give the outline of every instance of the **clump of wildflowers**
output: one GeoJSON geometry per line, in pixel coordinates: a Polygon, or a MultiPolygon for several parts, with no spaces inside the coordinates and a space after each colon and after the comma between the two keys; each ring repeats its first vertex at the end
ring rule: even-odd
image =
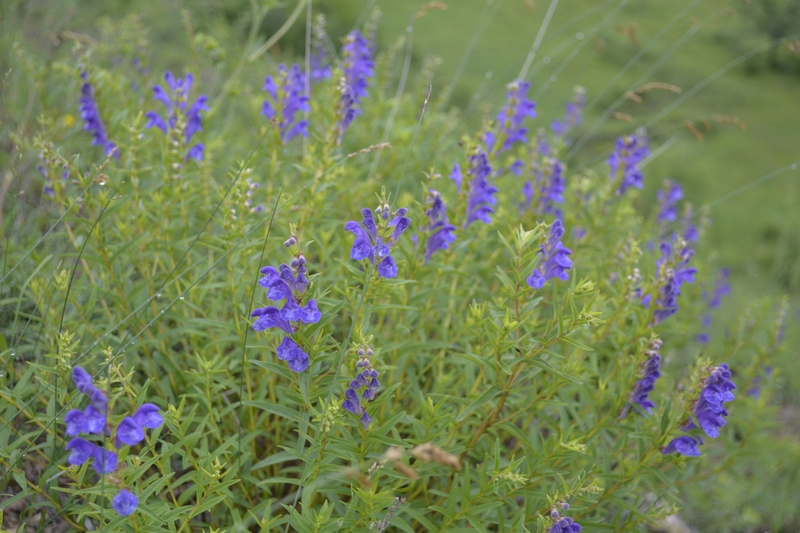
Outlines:
{"type": "MultiPolygon", "coordinates": [[[[131,416],[126,417],[117,425],[115,433],[108,419],[108,400],[104,392],[94,385],[91,377],[83,368],[75,366],[72,375],[78,391],[89,397],[90,403],[84,410],[72,409],[65,415],[66,435],[73,437],[67,444],[65,448],[70,454],[67,461],[71,465],[79,466],[88,461],[92,461],[92,467],[100,475],[112,473],[117,469],[118,457],[116,452],[105,448],[106,436],[119,449],[123,444],[133,446],[145,439],[144,428],[155,429],[163,423],[163,419],[156,404],[145,403],[131,416]],[[104,439],[100,444],[83,438],[78,435],[99,435],[104,439]]],[[[132,513],[138,505],[138,498],[127,490],[123,490],[112,500],[112,504],[119,514],[126,516],[132,513]]]]}
{"type": "MultiPolygon", "coordinates": [[[[489,182],[492,172],[487,154],[479,149],[469,157],[469,167],[468,174],[473,177],[469,184],[469,194],[467,203],[466,220],[465,227],[478,220],[488,224],[492,222],[491,215],[494,211],[492,207],[498,201],[495,197],[498,189],[489,182]]],[[[457,177],[452,176],[460,187],[460,168],[457,177]]]]}
{"type": "MultiPolygon", "coordinates": [[[[201,95],[189,106],[189,95],[194,79],[192,73],[187,73],[185,78],[175,78],[171,72],[167,71],[164,77],[167,87],[166,91],[160,84],[153,87],[153,100],[162,102],[166,108],[166,119],[154,111],[146,113],[148,120],[146,127],[150,128],[156,127],[165,133],[171,135],[170,139],[174,147],[188,147],[191,143],[192,138],[198,131],[202,131],[200,111],[208,111],[207,96],[201,95]]],[[[189,148],[184,159],[202,160],[204,156],[204,146],[201,142],[189,148]]]]}
{"type": "Polygon", "coordinates": [[[556,137],[563,137],[573,128],[579,126],[583,123],[583,110],[586,104],[586,93],[585,88],[579,86],[575,88],[573,100],[565,104],[565,115],[563,120],[558,119],[554,119],[551,125],[551,130],[556,137]]]}
{"type": "Polygon", "coordinates": [[[368,95],[367,91],[369,84],[369,80],[374,74],[374,64],[370,42],[356,29],[347,35],[343,49],[342,67],[344,76],[341,80],[340,87],[341,96],[339,106],[339,114],[340,118],[338,139],[340,143],[351,122],[361,113],[360,100],[368,95]]]}
{"type": "Polygon", "coordinates": [[[642,131],[635,134],[621,137],[617,139],[615,147],[608,160],[611,171],[610,176],[613,181],[618,182],[616,194],[622,196],[629,188],[633,187],[641,189],[643,185],[643,175],[638,166],[644,158],[648,156],[650,152],[647,137],[642,131]]]}
{"type": "Polygon", "coordinates": [[[541,254],[539,263],[535,268],[533,272],[526,280],[527,284],[534,289],[541,289],[548,280],[555,278],[563,280],[569,280],[568,270],[571,269],[572,262],[569,256],[572,252],[562,244],[561,240],[565,232],[563,225],[560,219],[556,219],[550,227],[548,239],[546,243],[541,245],[541,250],[537,253],[541,254]]]}
{"type": "MultiPolygon", "coordinates": [[[[727,423],[724,417],[729,414],[722,404],[732,401],[735,397],[732,391],[736,386],[731,380],[731,373],[727,364],[722,364],[718,367],[712,368],[711,373],[705,381],[693,410],[694,417],[688,420],[681,428],[686,432],[700,427],[708,437],[715,438],[719,436],[719,429],[727,423]]],[[[701,437],[690,435],[684,435],[674,439],[665,447],[661,450],[663,454],[677,453],[687,456],[700,456],[700,451],[698,446],[704,443],[701,437]]]]}
{"type": "Polygon", "coordinates": [[[280,130],[280,138],[285,144],[297,135],[308,136],[308,121],[303,119],[297,120],[296,114],[310,111],[309,100],[305,87],[306,83],[305,75],[301,68],[298,64],[293,64],[291,68],[287,68],[285,64],[279,64],[276,77],[267,76],[263,87],[272,100],[264,100],[261,114],[276,122],[280,130]]]}
{"type": "Polygon", "coordinates": [[[410,218],[406,217],[407,209],[403,207],[392,213],[388,203],[384,200],[375,211],[375,217],[369,208],[362,208],[362,222],[348,221],[344,229],[352,233],[356,236],[350,255],[352,259],[359,261],[368,259],[373,265],[377,263],[377,269],[378,275],[384,278],[396,278],[398,271],[396,263],[390,254],[390,250],[411,223],[410,218]]]}
{"type": "Polygon", "coordinates": [[[342,404],[342,408],[356,415],[360,415],[360,421],[365,430],[368,428],[372,420],[366,411],[366,403],[374,399],[377,391],[380,387],[380,383],[378,379],[380,373],[372,366],[371,357],[374,353],[370,346],[359,347],[357,352],[358,360],[356,364],[356,368],[358,372],[355,379],[350,382],[345,393],[345,399],[342,404]]]}
{"type": "Polygon", "coordinates": [[[526,117],[534,118],[536,114],[536,104],[525,96],[529,87],[529,82],[516,80],[510,83],[508,87],[506,103],[497,116],[497,122],[499,126],[499,134],[489,130],[483,135],[488,151],[500,153],[509,150],[516,142],[526,143],[528,129],[523,125],[526,117]],[[501,146],[495,146],[498,140],[502,141],[501,146]]]}
{"type": "Polygon", "coordinates": [[[447,249],[450,243],[454,242],[456,239],[454,232],[456,227],[450,223],[446,214],[446,207],[440,194],[436,191],[431,189],[429,192],[429,200],[430,206],[427,212],[429,223],[427,227],[428,233],[428,237],[426,242],[425,261],[427,263],[435,251],[440,250],[447,249]]]}
{"type": "MultiPolygon", "coordinates": [[[[314,299],[310,299],[303,305],[303,296],[309,282],[305,256],[302,252],[297,252],[290,265],[282,264],[277,268],[270,266],[263,267],[260,272],[266,276],[259,280],[259,284],[267,290],[267,298],[272,301],[286,301],[281,309],[271,306],[256,309],[251,312],[251,316],[258,317],[252,326],[256,332],[275,327],[292,336],[296,332],[299,323],[310,324],[318,322],[322,316],[314,299]]],[[[287,362],[290,369],[296,372],[304,372],[309,364],[309,356],[291,337],[285,336],[277,347],[276,352],[279,359],[287,362]]],[[[292,235],[284,244],[288,247],[294,246],[298,239],[292,235]]]]}
{"type": "Polygon", "coordinates": [[[92,145],[102,146],[107,157],[113,153],[118,156],[117,148],[115,144],[108,139],[104,125],[100,116],[94,96],[94,91],[93,87],[88,80],[88,73],[84,71],[80,73],[83,81],[81,89],[81,97],[79,100],[79,111],[82,119],[85,123],[84,129],[91,132],[93,136],[93,140],[92,145]]]}
{"type": "Polygon", "coordinates": [[[640,413],[643,411],[651,415],[655,405],[649,398],[649,394],[654,390],[656,382],[661,375],[660,366],[661,362],[661,358],[658,351],[662,345],[662,341],[655,338],[649,342],[649,349],[645,351],[647,359],[643,366],[643,373],[642,378],[638,381],[634,390],[631,396],[631,405],[640,413]]]}

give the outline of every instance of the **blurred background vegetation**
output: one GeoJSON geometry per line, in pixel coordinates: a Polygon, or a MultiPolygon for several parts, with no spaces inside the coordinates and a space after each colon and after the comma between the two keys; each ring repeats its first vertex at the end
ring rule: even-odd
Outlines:
{"type": "MultiPolygon", "coordinates": [[[[667,147],[648,164],[641,210],[650,209],[664,177],[679,181],[694,206],[708,205],[711,224],[706,242],[714,244],[720,266],[730,267],[733,294],[714,325],[722,335],[735,315],[753,300],[787,294],[791,305],[782,368],[778,374],[783,431],[800,434],[800,365],[796,365],[800,292],[800,169],[777,172],[800,159],[800,0],[677,0],[560,0],[528,75],[532,85],[530,93],[539,103],[538,127],[546,127],[561,114],[576,85],[586,86],[589,105],[575,139],[586,144],[569,164],[574,167],[602,165],[616,137],[646,125],[654,148],[667,147]]],[[[11,225],[9,212],[35,208],[30,191],[42,185],[32,175],[11,179],[12,135],[32,135],[37,127],[37,110],[48,105],[45,91],[17,93],[15,80],[26,74],[11,70],[12,57],[32,57],[46,66],[73,61],[72,45],[83,40],[123,42],[131,54],[122,61],[136,57],[152,72],[196,70],[199,64],[216,66],[214,73],[201,73],[212,101],[226,90],[232,95],[245,88],[225,86],[225,81],[239,66],[246,84],[256,88],[277,63],[295,61],[305,53],[306,2],[258,0],[147,1],[143,0],[3,0],[0,4],[0,67],[3,103],[0,107],[0,162],[4,208],[4,240],[17,238],[22,230],[11,225]],[[288,31],[263,54],[247,58],[283,29],[288,31]],[[265,15],[258,25],[253,24],[258,12],[265,15]],[[140,30],[121,34],[120,27],[140,30]]],[[[494,114],[505,96],[505,85],[517,77],[551,2],[544,0],[453,0],[431,3],[420,17],[421,0],[313,0],[314,13],[325,13],[331,52],[339,49],[341,36],[364,22],[375,7],[383,12],[378,31],[379,49],[398,47],[403,36],[413,38],[412,73],[418,73],[435,58],[441,60],[433,79],[433,91],[439,94],[451,91],[448,103],[466,133],[494,114]]]]}

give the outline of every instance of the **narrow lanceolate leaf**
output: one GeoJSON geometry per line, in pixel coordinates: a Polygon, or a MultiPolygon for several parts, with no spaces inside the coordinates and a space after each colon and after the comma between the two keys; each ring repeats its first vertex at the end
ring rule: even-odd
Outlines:
{"type": "Polygon", "coordinates": [[[491,386],[488,390],[484,391],[479,397],[467,405],[458,415],[455,420],[456,422],[460,422],[464,420],[475,410],[489,402],[502,392],[498,387],[491,386]]]}

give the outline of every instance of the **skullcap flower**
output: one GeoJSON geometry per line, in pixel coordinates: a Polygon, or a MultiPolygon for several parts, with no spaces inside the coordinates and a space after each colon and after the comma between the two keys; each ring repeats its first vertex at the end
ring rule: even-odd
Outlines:
{"type": "Polygon", "coordinates": [[[112,500],[112,505],[119,515],[124,516],[129,516],[135,511],[138,506],[138,498],[130,492],[124,489],[122,489],[112,500]]]}
{"type": "MultiPolygon", "coordinates": [[[[156,112],[152,111],[144,114],[148,120],[146,128],[156,127],[166,133],[175,132],[177,138],[187,146],[191,144],[193,136],[202,129],[200,112],[209,110],[207,105],[208,97],[202,94],[190,105],[188,104],[190,91],[194,80],[193,75],[188,72],[184,78],[177,78],[168,70],[164,77],[166,84],[166,90],[160,85],[153,86],[153,100],[163,103],[166,108],[166,119],[156,112]]],[[[204,146],[201,142],[189,148],[186,153],[185,159],[203,160],[204,156],[204,146]]]]}
{"type": "MultiPolygon", "coordinates": [[[[715,438],[719,436],[719,428],[723,427],[726,423],[725,417],[728,413],[723,404],[731,401],[736,398],[732,391],[736,386],[731,380],[731,373],[727,363],[714,368],[706,379],[693,409],[694,417],[688,420],[682,427],[685,432],[700,427],[708,437],[715,438]]],[[[701,454],[697,445],[703,444],[703,440],[699,437],[687,435],[675,438],[662,450],[663,455],[676,452],[682,455],[696,456],[701,454]]]]}
{"type": "Polygon", "coordinates": [[[572,262],[569,256],[572,252],[562,244],[561,239],[564,234],[563,223],[557,218],[550,227],[548,241],[541,246],[539,254],[541,254],[539,265],[535,267],[534,271],[526,280],[529,286],[535,289],[541,289],[548,280],[555,278],[563,280],[569,280],[568,270],[571,269],[572,262]]]}
{"type": "Polygon", "coordinates": [[[298,64],[293,64],[290,70],[283,64],[279,64],[276,79],[271,76],[267,76],[263,90],[267,91],[272,101],[268,100],[264,101],[261,114],[272,120],[276,121],[280,130],[280,137],[284,144],[288,142],[297,135],[308,137],[308,121],[303,119],[298,120],[296,114],[310,111],[309,100],[305,87],[306,83],[305,74],[298,64]]]}
{"type": "Polygon", "coordinates": [[[81,88],[81,97],[79,100],[79,109],[81,117],[85,123],[84,129],[91,132],[93,136],[93,140],[92,144],[103,147],[104,151],[107,156],[113,153],[118,157],[118,150],[115,154],[116,145],[107,138],[105,127],[100,116],[96,101],[94,97],[94,88],[88,81],[88,75],[86,71],[82,71],[81,76],[84,82],[81,88]]]}
{"type": "Polygon", "coordinates": [[[642,132],[632,135],[624,136],[617,139],[614,150],[608,160],[611,171],[610,176],[612,180],[618,180],[619,184],[616,193],[618,195],[624,194],[629,188],[633,187],[641,189],[643,185],[643,175],[638,165],[650,152],[647,138],[642,132]]]}

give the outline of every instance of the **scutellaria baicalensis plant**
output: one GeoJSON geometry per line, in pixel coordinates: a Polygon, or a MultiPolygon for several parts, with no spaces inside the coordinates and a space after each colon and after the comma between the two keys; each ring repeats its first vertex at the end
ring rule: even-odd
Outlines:
{"type": "Polygon", "coordinates": [[[374,64],[370,42],[359,31],[355,30],[347,35],[342,50],[342,66],[343,76],[340,83],[339,122],[339,133],[338,137],[339,143],[355,117],[362,113],[360,104],[362,99],[368,96],[369,81],[374,75],[374,64]]]}
{"type": "Polygon", "coordinates": [[[98,109],[94,94],[94,87],[90,84],[87,71],[81,71],[81,78],[83,82],[81,88],[81,97],[79,100],[79,109],[80,115],[85,124],[84,129],[92,133],[93,139],[92,144],[102,147],[106,155],[119,155],[115,144],[108,139],[106,130],[98,109]]]}
{"type": "Polygon", "coordinates": [[[425,262],[427,263],[436,251],[448,249],[449,245],[457,239],[455,233],[456,227],[450,224],[446,212],[446,207],[440,193],[432,189],[428,190],[428,203],[429,207],[426,213],[428,220],[428,225],[426,226],[427,238],[425,245],[425,262]]]}
{"type": "Polygon", "coordinates": [[[280,132],[280,138],[285,144],[298,135],[308,137],[308,120],[301,118],[301,114],[310,111],[309,98],[306,92],[306,83],[305,74],[297,63],[288,68],[283,64],[279,64],[276,76],[267,76],[262,90],[267,92],[269,99],[264,101],[261,113],[269,119],[275,121],[280,132]]]}
{"type": "Polygon", "coordinates": [[[546,242],[540,246],[540,250],[538,254],[538,264],[526,281],[529,286],[534,289],[542,289],[547,281],[555,278],[568,281],[572,262],[570,258],[572,251],[564,246],[561,240],[566,232],[560,219],[557,219],[551,224],[546,242]]]}
{"type": "MultiPolygon", "coordinates": [[[[659,197],[655,190],[674,161],[683,132],[656,120],[647,127],[653,138],[623,137],[612,175],[605,157],[620,130],[646,123],[658,100],[636,109],[630,125],[603,126],[587,143],[570,141],[582,119],[595,124],[607,116],[580,92],[548,91],[547,40],[530,71],[516,82],[496,73],[462,114],[458,94],[447,103],[435,59],[419,60],[422,23],[389,48],[374,48],[374,18],[349,35],[338,58],[318,23],[301,39],[296,27],[261,56],[250,54],[264,34],[256,23],[249,42],[231,49],[189,5],[183,23],[191,42],[154,52],[139,22],[103,20],[97,33],[61,32],[81,58],[52,47],[52,58],[26,54],[24,38],[9,57],[8,96],[0,128],[11,128],[10,187],[4,204],[0,325],[0,497],[5,529],[35,524],[47,531],[362,531],[443,531],[472,530],[571,533],[584,530],[645,531],[676,511],[704,531],[792,528],[780,513],[800,506],[788,489],[767,502],[761,495],[777,468],[800,464],[795,438],[774,431],[773,388],[792,379],[776,351],[793,340],[791,312],[770,302],[748,304],[745,290],[722,300],[708,344],[693,343],[703,316],[719,303],[715,257],[728,257],[703,235],[708,208],[691,209],[670,186],[659,197]],[[79,62],[90,75],[101,132],[119,146],[119,159],[93,147],[77,111],[79,62]],[[730,403],[732,381],[753,394],[730,403]],[[165,61],[191,78],[162,77],[165,61]],[[643,166],[649,142],[658,164],[643,166]],[[742,479],[740,496],[724,478],[742,479]],[[518,209],[525,183],[529,206],[518,209]],[[193,148],[204,161],[185,162],[193,148]],[[96,369],[95,381],[77,368],[96,369]],[[198,98],[200,79],[210,98],[198,98]]],[[[317,1],[295,11],[298,23],[314,21],[317,1]]],[[[694,166],[680,165],[681,183],[705,177],[694,166]]],[[[596,100],[614,101],[615,83],[596,100]]],[[[424,24],[444,14],[426,10],[424,24]]]]}
{"type": "MultiPolygon", "coordinates": [[[[89,460],[95,472],[101,475],[114,473],[118,469],[118,452],[107,449],[106,444],[112,442],[116,450],[124,445],[135,446],[145,439],[144,429],[155,429],[162,425],[163,419],[156,405],[149,403],[142,404],[133,415],[124,417],[117,425],[115,429],[108,419],[108,399],[104,391],[95,386],[91,377],[81,366],[75,366],[72,372],[72,377],[78,391],[89,397],[90,403],[84,410],[72,409],[65,415],[66,435],[73,437],[64,448],[71,453],[67,460],[70,465],[81,466],[89,460]],[[78,435],[95,436],[95,440],[87,440],[78,435]]],[[[112,501],[112,505],[119,514],[124,516],[131,515],[138,505],[138,498],[123,488],[112,501]]]]}
{"type": "Polygon", "coordinates": [[[356,238],[352,246],[350,254],[351,259],[358,261],[367,260],[375,266],[379,276],[385,278],[395,278],[398,273],[398,267],[390,252],[400,237],[411,224],[411,220],[406,215],[408,210],[404,207],[392,212],[388,203],[384,201],[376,208],[374,217],[372,210],[368,208],[362,208],[362,222],[351,221],[347,222],[344,229],[354,234],[356,238]]]}
{"type": "MultiPolygon", "coordinates": [[[[275,351],[279,360],[286,361],[290,369],[295,372],[304,372],[309,366],[309,356],[292,337],[297,331],[301,324],[315,324],[323,317],[314,299],[305,297],[306,288],[309,282],[306,257],[303,252],[297,251],[290,264],[280,264],[278,268],[267,266],[259,270],[265,276],[259,280],[259,284],[266,289],[266,298],[274,302],[285,301],[280,309],[274,306],[268,306],[252,310],[251,316],[258,317],[252,326],[255,331],[261,331],[276,327],[289,335],[282,338],[275,351]]],[[[295,247],[298,238],[292,235],[285,242],[286,247],[295,247]]]]}
{"type": "MultiPolygon", "coordinates": [[[[656,382],[661,376],[661,358],[658,352],[663,343],[658,339],[655,338],[650,340],[648,348],[644,353],[647,358],[642,367],[641,377],[637,382],[631,396],[631,401],[630,405],[634,410],[640,414],[652,414],[653,410],[656,406],[649,397],[650,393],[654,391],[656,382]]],[[[627,407],[622,415],[627,414],[627,407]]]]}
{"type": "Polygon", "coordinates": [[[608,162],[611,171],[610,178],[616,185],[616,194],[621,195],[631,188],[643,189],[643,174],[639,166],[643,159],[650,154],[648,139],[642,131],[637,133],[618,138],[614,149],[609,157],[608,162]]]}
{"type": "Polygon", "coordinates": [[[527,81],[514,81],[508,85],[506,103],[497,116],[498,131],[487,131],[483,137],[489,154],[505,152],[518,143],[526,143],[528,129],[524,125],[525,118],[536,118],[536,104],[527,98],[527,91],[530,85],[527,81]]]}
{"type": "MultiPolygon", "coordinates": [[[[489,225],[492,221],[491,216],[494,212],[493,205],[497,203],[496,194],[499,190],[489,181],[492,176],[492,168],[489,163],[489,159],[486,153],[479,148],[469,158],[469,167],[467,173],[471,179],[468,184],[468,195],[465,226],[469,226],[477,220],[489,225]]],[[[461,178],[459,167],[455,167],[452,176],[460,188],[461,178]]]]}
{"type": "Polygon", "coordinates": [[[349,383],[345,393],[345,398],[341,405],[344,410],[358,416],[364,430],[368,429],[372,419],[366,409],[367,403],[374,399],[377,392],[380,387],[379,373],[374,367],[371,360],[374,352],[370,346],[366,345],[357,348],[356,377],[349,383]]]}
{"type": "Polygon", "coordinates": [[[565,104],[565,114],[563,119],[554,119],[551,125],[551,130],[556,137],[563,138],[574,128],[583,124],[583,111],[586,104],[586,92],[585,88],[579,86],[575,88],[573,100],[565,104]]]}
{"type": "Polygon", "coordinates": [[[166,108],[166,120],[158,112],[152,111],[146,113],[148,128],[156,127],[168,136],[171,148],[176,148],[180,152],[186,150],[184,158],[188,159],[203,160],[205,152],[205,147],[203,143],[191,144],[193,136],[203,129],[200,113],[209,109],[207,105],[208,96],[200,94],[190,105],[190,92],[195,78],[191,73],[187,73],[184,78],[177,78],[168,70],[164,77],[166,88],[156,84],[153,89],[153,100],[163,103],[166,108]]]}
{"type": "MultiPolygon", "coordinates": [[[[710,373],[704,382],[692,411],[692,417],[683,424],[682,429],[687,432],[699,428],[710,438],[717,438],[719,434],[719,429],[727,423],[724,417],[729,414],[723,404],[731,401],[736,398],[732,391],[736,386],[731,379],[731,373],[727,364],[723,363],[719,366],[712,368],[710,373]]],[[[673,439],[662,450],[663,454],[676,453],[687,456],[700,456],[699,445],[704,444],[703,438],[695,435],[684,435],[673,439]]]]}

